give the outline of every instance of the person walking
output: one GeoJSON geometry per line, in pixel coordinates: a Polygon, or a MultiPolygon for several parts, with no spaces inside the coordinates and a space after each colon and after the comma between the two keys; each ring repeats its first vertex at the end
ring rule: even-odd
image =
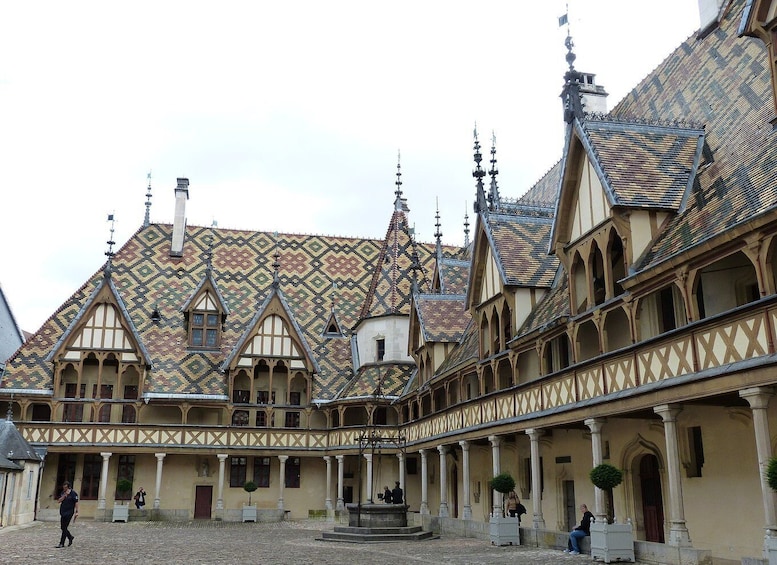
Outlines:
{"type": "Polygon", "coordinates": [[[66,538],[68,539],[68,546],[72,545],[74,537],[68,530],[71,520],[75,521],[79,513],[79,498],[77,492],[73,491],[68,481],[64,481],[62,485],[63,490],[57,501],[60,505],[61,527],[61,538],[59,544],[55,547],[60,548],[66,547],[64,543],[66,538]]]}

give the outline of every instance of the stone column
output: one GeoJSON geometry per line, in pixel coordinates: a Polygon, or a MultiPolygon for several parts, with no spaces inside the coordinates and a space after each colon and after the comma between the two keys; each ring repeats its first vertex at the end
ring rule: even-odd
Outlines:
{"type": "Polygon", "coordinates": [[[344,511],[344,499],[343,495],[344,489],[344,455],[338,455],[334,457],[337,460],[338,466],[337,493],[336,510],[344,511]]]}
{"type": "Polygon", "coordinates": [[[153,506],[155,510],[160,508],[160,498],[162,475],[163,465],[163,461],[166,456],[166,453],[156,453],[155,456],[157,460],[156,474],[155,495],[153,506]]]}
{"type": "MultiPolygon", "coordinates": [[[[603,462],[602,449],[602,442],[601,431],[604,424],[604,419],[589,418],[583,422],[591,430],[593,468],[597,466],[603,462]]],[[[595,487],[595,509],[594,511],[597,522],[602,523],[606,522],[607,513],[605,508],[604,493],[602,489],[595,487]]]]}
{"type": "Polygon", "coordinates": [[[429,515],[430,511],[428,505],[428,469],[427,450],[421,449],[419,452],[421,459],[421,496],[420,513],[423,515],[429,515]]]}
{"type": "Polygon", "coordinates": [[[331,488],[331,473],[332,469],[331,460],[331,456],[324,456],[323,458],[326,463],[326,490],[325,507],[327,511],[332,511],[331,488]]]}
{"type": "Polygon", "coordinates": [[[219,462],[218,479],[218,491],[216,509],[218,511],[224,511],[223,495],[223,491],[225,475],[225,462],[228,456],[227,454],[216,454],[219,462]]]}
{"type": "Polygon", "coordinates": [[[400,487],[402,488],[404,495],[404,503],[407,504],[407,493],[405,487],[405,455],[401,450],[397,455],[399,466],[399,475],[400,487]]]}
{"type": "Polygon", "coordinates": [[[437,449],[439,453],[440,469],[439,475],[440,493],[440,500],[439,517],[449,517],[449,511],[447,501],[447,446],[438,446],[437,449]]]}
{"type": "Polygon", "coordinates": [[[777,497],[768,484],[766,477],[766,471],[768,463],[772,456],[767,410],[770,399],[774,394],[772,389],[763,387],[755,387],[739,391],[739,395],[749,402],[752,411],[754,431],[758,458],[759,476],[764,504],[765,520],[765,538],[777,538],[777,497]]]}
{"type": "Polygon", "coordinates": [[[462,518],[469,521],[472,517],[472,511],[470,501],[470,477],[469,454],[469,442],[465,440],[458,441],[462,449],[463,482],[463,509],[462,518]]]}
{"type": "Polygon", "coordinates": [[[288,456],[284,455],[280,455],[278,458],[280,462],[280,469],[279,490],[278,509],[284,510],[284,504],[283,497],[285,485],[285,475],[286,461],[288,460],[288,456]]]}
{"type": "Polygon", "coordinates": [[[109,461],[112,454],[111,452],[102,452],[99,454],[103,457],[102,466],[97,509],[106,509],[106,496],[108,475],[109,461]]]}
{"type": "Polygon", "coordinates": [[[366,461],[366,474],[367,502],[372,504],[373,500],[373,455],[370,453],[364,453],[363,455],[366,461]]]}
{"type": "MultiPolygon", "coordinates": [[[[499,437],[493,435],[488,437],[488,439],[492,446],[492,476],[500,475],[500,449],[499,449],[501,441],[499,437]]],[[[502,494],[496,491],[493,491],[492,502],[492,516],[502,516],[502,494]]]]}
{"type": "Polygon", "coordinates": [[[545,529],[545,523],[542,511],[541,493],[542,483],[540,460],[540,451],[539,440],[543,433],[541,429],[527,429],[526,432],[530,439],[531,475],[532,500],[533,510],[533,529],[545,529]]]}
{"type": "Polygon", "coordinates": [[[667,474],[669,483],[670,525],[668,544],[683,547],[690,547],[691,543],[684,516],[684,508],[681,477],[681,464],[679,454],[677,431],[677,416],[682,409],[676,405],[665,404],[654,407],[654,412],[663,418],[667,457],[667,474]]]}

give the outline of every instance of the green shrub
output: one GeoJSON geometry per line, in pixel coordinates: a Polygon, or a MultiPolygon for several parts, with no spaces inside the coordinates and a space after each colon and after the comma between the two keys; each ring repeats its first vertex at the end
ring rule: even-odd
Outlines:
{"type": "Polygon", "coordinates": [[[249,493],[249,507],[251,504],[251,493],[258,489],[258,485],[252,481],[248,481],[244,483],[243,489],[247,492],[249,493]]]}
{"type": "Polygon", "coordinates": [[[505,472],[493,477],[489,482],[490,487],[494,490],[503,494],[506,494],[515,489],[515,480],[510,474],[505,472]]]}
{"type": "Polygon", "coordinates": [[[117,483],[116,490],[120,493],[126,493],[132,491],[132,482],[127,479],[120,479],[117,483]]]}
{"type": "Polygon", "coordinates": [[[770,458],[767,466],[766,473],[767,483],[771,489],[777,491],[777,456],[770,458]]]}
{"type": "Polygon", "coordinates": [[[608,492],[621,483],[623,478],[623,472],[619,469],[609,464],[603,463],[593,468],[590,472],[589,476],[592,483],[597,487],[608,492]]]}

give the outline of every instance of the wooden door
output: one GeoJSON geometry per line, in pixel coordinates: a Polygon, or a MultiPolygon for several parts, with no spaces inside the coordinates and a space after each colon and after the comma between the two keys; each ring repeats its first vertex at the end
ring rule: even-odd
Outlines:
{"type": "Polygon", "coordinates": [[[211,519],[212,499],[213,486],[203,486],[197,485],[196,490],[194,517],[196,519],[211,519]]]}
{"type": "Polygon", "coordinates": [[[578,523],[576,503],[575,499],[574,480],[563,480],[563,490],[565,515],[567,530],[570,531],[576,527],[578,523]]]}
{"type": "Polygon", "coordinates": [[[642,504],[646,541],[664,543],[664,521],[660,474],[659,473],[658,458],[654,455],[650,454],[642,457],[640,464],[640,485],[642,497],[642,504]]]}

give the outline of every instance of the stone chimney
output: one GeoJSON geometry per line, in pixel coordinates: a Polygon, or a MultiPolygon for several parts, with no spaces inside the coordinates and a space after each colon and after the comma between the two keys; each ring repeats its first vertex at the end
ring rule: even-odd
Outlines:
{"type": "Polygon", "coordinates": [[[722,5],[724,0],[698,0],[698,4],[700,23],[700,31],[702,34],[710,29],[714,29],[718,22],[718,19],[722,5]]]}
{"type": "Polygon", "coordinates": [[[177,186],[175,190],[175,196],[176,202],[170,255],[173,257],[181,257],[183,254],[183,248],[185,236],[186,221],[185,210],[189,194],[188,190],[189,182],[188,178],[177,178],[177,186]]]}

